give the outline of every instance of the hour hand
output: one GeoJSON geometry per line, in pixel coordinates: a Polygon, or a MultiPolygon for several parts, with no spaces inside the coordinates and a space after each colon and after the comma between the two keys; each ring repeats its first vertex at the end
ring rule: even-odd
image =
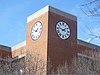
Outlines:
{"type": "Polygon", "coordinates": [[[61,28],[60,28],[61,30],[63,29],[61,28]]]}
{"type": "Polygon", "coordinates": [[[36,33],[38,31],[38,27],[35,31],[36,33]]]}
{"type": "Polygon", "coordinates": [[[66,32],[67,28],[62,29],[66,32]]]}

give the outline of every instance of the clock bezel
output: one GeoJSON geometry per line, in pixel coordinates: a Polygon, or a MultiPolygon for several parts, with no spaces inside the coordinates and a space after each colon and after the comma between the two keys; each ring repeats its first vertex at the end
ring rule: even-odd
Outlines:
{"type": "Polygon", "coordinates": [[[41,22],[40,21],[36,21],[33,25],[31,29],[31,31],[30,35],[32,40],[36,41],[40,38],[43,30],[43,26],[41,22]],[[41,32],[38,38],[38,39],[33,39],[31,34],[32,34],[32,30],[35,24],[39,22],[41,24],[42,28],[41,32]]]}
{"type": "Polygon", "coordinates": [[[71,29],[69,25],[66,21],[62,20],[60,20],[56,22],[55,26],[55,30],[57,34],[57,35],[60,39],[65,40],[69,39],[71,35],[71,29]],[[63,22],[66,23],[70,30],[70,34],[68,38],[64,39],[59,36],[57,30],[56,29],[57,25],[59,22],[63,22]]]}

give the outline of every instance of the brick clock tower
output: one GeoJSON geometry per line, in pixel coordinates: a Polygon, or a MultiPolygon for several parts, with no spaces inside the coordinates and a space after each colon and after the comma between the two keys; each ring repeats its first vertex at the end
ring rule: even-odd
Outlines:
{"type": "Polygon", "coordinates": [[[77,42],[77,20],[76,16],[74,16],[72,15],[57,9],[50,6],[47,6],[33,14],[27,18],[27,27],[26,42],[26,46],[27,50],[31,51],[31,53],[33,53],[38,52],[39,54],[46,63],[47,65],[46,69],[47,68],[49,67],[49,62],[47,61],[50,61],[51,62],[53,66],[52,68],[56,68],[58,65],[62,64],[66,61],[70,62],[75,53],[77,42]]]}

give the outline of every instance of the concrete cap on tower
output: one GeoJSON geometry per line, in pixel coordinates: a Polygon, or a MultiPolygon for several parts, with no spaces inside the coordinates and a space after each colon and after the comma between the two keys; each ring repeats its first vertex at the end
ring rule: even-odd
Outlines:
{"type": "Polygon", "coordinates": [[[47,5],[47,6],[36,12],[28,17],[27,18],[27,23],[32,20],[38,17],[39,16],[40,16],[46,12],[50,11],[51,12],[57,14],[61,16],[63,16],[72,20],[77,21],[77,17],[73,15],[60,10],[51,6],[47,5]]]}
{"type": "Polygon", "coordinates": [[[25,46],[26,46],[26,41],[24,41],[16,45],[11,47],[12,52],[13,51],[25,46]]]}

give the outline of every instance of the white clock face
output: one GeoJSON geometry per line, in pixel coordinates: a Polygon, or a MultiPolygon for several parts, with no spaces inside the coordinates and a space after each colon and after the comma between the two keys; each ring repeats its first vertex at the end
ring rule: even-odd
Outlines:
{"type": "Polygon", "coordinates": [[[68,39],[69,38],[71,33],[69,32],[71,32],[69,27],[67,23],[63,21],[59,21],[56,25],[56,31],[58,35],[61,39],[68,39]]]}
{"type": "Polygon", "coordinates": [[[33,26],[32,28],[31,35],[31,36],[33,40],[37,40],[40,36],[42,31],[42,24],[40,22],[36,22],[33,26]]]}

